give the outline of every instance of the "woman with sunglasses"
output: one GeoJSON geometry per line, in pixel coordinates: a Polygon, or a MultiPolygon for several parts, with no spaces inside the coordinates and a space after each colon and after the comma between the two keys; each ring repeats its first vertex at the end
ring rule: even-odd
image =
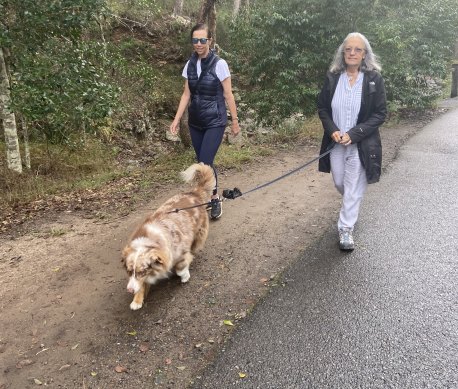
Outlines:
{"type": "Polygon", "coordinates": [[[324,130],[320,154],[332,148],[331,153],[319,160],[319,171],[332,173],[334,185],[342,196],[342,203],[338,219],[339,245],[340,250],[354,250],[353,230],[358,218],[360,206],[367,184],[378,182],[381,174],[382,150],[379,128],[383,123],[387,114],[384,82],[380,72],[381,68],[365,35],[355,32],[348,35],[337,50],[318,99],[318,111],[324,130]]]}
{"type": "MultiPolygon", "coordinates": [[[[191,41],[193,45],[194,51],[184,68],[182,74],[185,79],[184,88],[176,114],[170,128],[171,134],[177,134],[181,117],[188,106],[189,120],[188,121],[191,139],[197,158],[198,162],[202,162],[213,167],[217,183],[217,172],[213,165],[214,159],[221,143],[223,138],[227,121],[226,102],[231,116],[231,133],[236,136],[240,131],[235,101],[232,91],[231,78],[227,62],[216,55],[214,51],[210,49],[211,37],[208,28],[205,24],[196,24],[191,31],[191,41]]],[[[218,219],[222,214],[222,208],[216,187],[213,192],[210,214],[212,219],[218,219]]]]}

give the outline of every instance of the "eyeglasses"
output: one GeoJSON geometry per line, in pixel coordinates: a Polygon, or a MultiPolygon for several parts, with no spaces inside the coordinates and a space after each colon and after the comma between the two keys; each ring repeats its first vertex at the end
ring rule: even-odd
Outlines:
{"type": "Polygon", "coordinates": [[[348,47],[344,49],[344,51],[346,54],[350,54],[354,51],[356,54],[360,54],[366,49],[356,48],[352,48],[348,47]]]}
{"type": "Polygon", "coordinates": [[[202,44],[206,44],[209,39],[212,39],[210,38],[192,38],[191,40],[192,44],[198,44],[200,42],[202,44]]]}

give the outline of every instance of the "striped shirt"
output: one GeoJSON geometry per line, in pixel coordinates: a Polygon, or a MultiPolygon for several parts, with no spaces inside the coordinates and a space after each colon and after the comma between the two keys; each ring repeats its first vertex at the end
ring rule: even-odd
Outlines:
{"type": "Polygon", "coordinates": [[[340,77],[331,104],[333,121],[340,130],[342,136],[345,133],[357,124],[358,115],[361,107],[362,89],[364,75],[360,71],[354,85],[350,86],[349,78],[345,71],[340,77]]]}

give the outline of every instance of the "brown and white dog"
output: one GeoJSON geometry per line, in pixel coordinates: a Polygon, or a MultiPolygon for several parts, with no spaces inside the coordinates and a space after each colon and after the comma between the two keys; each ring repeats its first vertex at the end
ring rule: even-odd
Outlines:
{"type": "Polygon", "coordinates": [[[190,279],[189,267],[196,252],[203,248],[208,235],[209,219],[205,205],[195,206],[209,202],[216,184],[213,169],[209,166],[201,163],[192,165],[181,174],[185,181],[193,184],[192,189],[188,192],[175,195],[163,204],[138,227],[123,250],[122,255],[122,261],[126,268],[129,278],[127,290],[135,295],[129,307],[133,310],[140,309],[151,285],[162,279],[167,278],[173,271],[181,278],[181,283],[185,283],[190,279]]]}

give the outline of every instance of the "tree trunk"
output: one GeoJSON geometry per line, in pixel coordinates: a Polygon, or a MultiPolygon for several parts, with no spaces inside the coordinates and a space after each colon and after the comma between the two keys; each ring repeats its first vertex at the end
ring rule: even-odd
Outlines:
{"type": "Polygon", "coordinates": [[[450,97],[453,98],[458,96],[458,64],[453,64],[452,67],[452,78],[451,93],[450,97]]]}
{"type": "Polygon", "coordinates": [[[8,168],[19,173],[22,173],[22,165],[18,139],[16,121],[14,113],[10,111],[9,106],[11,102],[10,93],[10,86],[4,57],[3,48],[0,48],[0,119],[2,119],[5,136],[5,141],[7,152],[7,162],[8,168]]]}
{"type": "Polygon", "coordinates": [[[199,14],[198,23],[205,23],[208,25],[209,31],[212,37],[212,41],[211,47],[214,48],[216,43],[216,0],[203,0],[199,14]]]}
{"type": "Polygon", "coordinates": [[[234,0],[233,13],[233,19],[236,19],[239,13],[240,9],[241,0],[234,0]]]}
{"type": "Polygon", "coordinates": [[[28,127],[26,119],[22,116],[21,115],[21,120],[23,133],[24,143],[25,159],[25,163],[26,167],[30,170],[31,168],[31,160],[30,153],[29,140],[28,127]]]}
{"type": "Polygon", "coordinates": [[[183,6],[184,0],[175,0],[175,3],[173,11],[173,15],[177,16],[181,16],[183,12],[183,6]]]}

